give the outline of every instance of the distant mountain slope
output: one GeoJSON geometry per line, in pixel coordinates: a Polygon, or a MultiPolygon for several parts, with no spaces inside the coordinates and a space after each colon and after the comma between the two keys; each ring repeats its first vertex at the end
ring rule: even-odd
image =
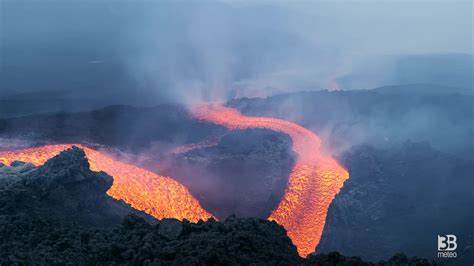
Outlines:
{"type": "Polygon", "coordinates": [[[474,87],[468,88],[460,88],[430,84],[409,84],[405,85],[383,86],[372,90],[380,93],[393,94],[417,94],[432,95],[461,94],[470,96],[474,95],[474,87]]]}
{"type": "Polygon", "coordinates": [[[0,119],[0,136],[5,138],[44,142],[67,143],[87,142],[117,147],[123,150],[142,151],[146,149],[152,150],[159,146],[163,152],[175,145],[195,142],[216,134],[221,134],[224,130],[217,126],[200,122],[192,119],[184,107],[177,105],[162,105],[151,108],[137,108],[129,106],[116,105],[88,112],[68,113],[56,113],[35,115],[8,119],[0,119]]]}
{"type": "Polygon", "coordinates": [[[384,56],[369,58],[355,65],[352,72],[343,76],[337,78],[337,82],[342,89],[367,89],[381,86],[389,84],[397,85],[418,84],[435,84],[440,86],[455,87],[468,90],[474,90],[474,54],[450,53],[440,53],[438,54],[424,54],[402,55],[384,56]]]}
{"type": "Polygon", "coordinates": [[[102,100],[98,99],[72,96],[60,91],[45,91],[41,92],[22,93],[7,95],[0,95],[0,119],[38,114],[42,113],[61,112],[73,112],[96,109],[101,107],[105,104],[102,100]]]}
{"type": "Polygon", "coordinates": [[[445,87],[438,87],[432,91],[432,87],[416,86],[416,90],[421,93],[412,92],[413,85],[371,90],[345,91],[325,91],[293,93],[278,95],[266,98],[243,98],[231,101],[227,104],[237,108],[247,115],[270,116],[291,120],[313,130],[323,138],[323,145],[334,153],[338,153],[353,145],[362,144],[368,144],[383,147],[388,147],[402,143],[407,140],[418,141],[429,141],[432,146],[443,151],[459,155],[463,157],[474,157],[474,122],[474,96],[459,94],[445,93],[445,87]]]}

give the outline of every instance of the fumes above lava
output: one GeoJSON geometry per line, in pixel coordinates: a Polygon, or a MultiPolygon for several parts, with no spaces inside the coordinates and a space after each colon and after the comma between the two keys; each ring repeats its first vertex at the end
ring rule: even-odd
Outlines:
{"type": "MultiPolygon", "coordinates": [[[[288,179],[288,185],[281,201],[268,218],[277,222],[285,228],[301,256],[305,256],[314,251],[320,239],[324,227],[328,209],[330,204],[348,177],[348,172],[337,163],[333,158],[323,155],[320,151],[320,139],[312,132],[303,127],[291,122],[279,119],[267,117],[250,117],[242,115],[237,110],[219,105],[210,104],[198,106],[192,109],[193,116],[202,121],[211,122],[232,129],[266,128],[286,134],[292,139],[293,149],[298,156],[297,160],[288,179]]],[[[79,144],[74,144],[83,149],[89,161],[91,170],[98,171],[104,171],[114,177],[113,185],[107,192],[111,197],[126,201],[134,208],[145,212],[159,219],[168,218],[186,219],[194,222],[212,217],[210,213],[203,209],[200,204],[183,185],[169,177],[159,175],[133,165],[118,161],[105,153],[79,144]]],[[[71,147],[73,144],[56,144],[14,151],[8,151],[0,152],[0,163],[9,164],[16,160],[42,165],[50,158],[71,147]]],[[[186,151],[203,146],[214,145],[210,142],[187,146],[177,152],[186,151]]]]}
{"type": "Polygon", "coordinates": [[[265,128],[280,132],[289,135],[293,143],[293,149],[298,156],[289,178],[288,185],[282,200],[268,218],[284,226],[293,242],[296,246],[300,255],[305,256],[314,251],[320,239],[324,227],[328,209],[330,204],[349,176],[348,172],[337,163],[333,158],[323,155],[320,150],[320,139],[314,133],[303,127],[291,122],[279,119],[267,117],[247,117],[234,109],[215,104],[197,106],[192,110],[195,117],[200,120],[214,123],[232,129],[265,128]]]}

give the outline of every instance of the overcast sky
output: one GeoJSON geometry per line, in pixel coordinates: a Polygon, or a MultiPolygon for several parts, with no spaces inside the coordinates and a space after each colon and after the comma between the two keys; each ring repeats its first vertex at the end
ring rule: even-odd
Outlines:
{"type": "Polygon", "coordinates": [[[337,78],[353,71],[361,61],[382,56],[395,55],[443,53],[473,53],[473,13],[472,1],[241,1],[237,0],[209,1],[86,1],[82,0],[48,1],[0,0],[1,55],[2,76],[0,82],[2,91],[43,90],[59,89],[68,90],[86,90],[103,83],[105,87],[127,87],[152,92],[154,96],[172,100],[181,99],[185,101],[225,99],[243,94],[256,95],[293,89],[321,88],[338,89],[337,78]],[[34,80],[34,84],[26,84],[23,74],[34,80]],[[119,80],[109,84],[111,78],[119,80]]]}

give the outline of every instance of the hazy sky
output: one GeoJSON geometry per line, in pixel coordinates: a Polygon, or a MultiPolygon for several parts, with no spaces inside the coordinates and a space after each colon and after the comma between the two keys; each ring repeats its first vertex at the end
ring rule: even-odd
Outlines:
{"type": "Polygon", "coordinates": [[[472,53],[473,45],[472,35],[473,13],[473,1],[427,0],[416,1],[402,0],[345,0],[323,1],[258,1],[220,0],[236,7],[247,8],[260,6],[264,7],[276,6],[298,14],[292,18],[295,28],[299,28],[316,38],[315,41],[322,41],[318,36],[328,38],[327,43],[332,44],[344,41],[351,41],[354,49],[361,53],[411,52],[415,53],[424,52],[455,52],[472,53]],[[377,49],[368,51],[363,47],[374,47],[374,43],[380,44],[377,49]],[[403,39],[402,42],[395,43],[391,41],[403,39]]]}
{"type": "Polygon", "coordinates": [[[289,90],[338,88],[337,79],[357,69],[360,62],[390,55],[453,53],[473,53],[473,13],[472,1],[254,1],[227,0],[223,1],[86,1],[82,0],[48,1],[0,0],[1,57],[0,88],[3,92],[38,90],[106,91],[127,90],[145,91],[154,97],[176,101],[213,100],[245,95],[262,95],[289,90]]]}

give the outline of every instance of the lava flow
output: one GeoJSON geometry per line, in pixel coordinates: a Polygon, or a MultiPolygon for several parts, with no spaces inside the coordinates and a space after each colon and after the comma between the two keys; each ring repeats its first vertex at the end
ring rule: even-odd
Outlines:
{"type": "Polygon", "coordinates": [[[349,176],[348,172],[343,168],[332,158],[320,153],[320,139],[314,133],[303,127],[293,123],[279,119],[267,117],[250,117],[242,115],[237,110],[219,105],[201,105],[193,109],[193,113],[197,119],[214,123],[230,129],[267,128],[289,135],[293,143],[293,150],[297,153],[298,158],[289,177],[288,184],[282,200],[268,218],[275,221],[284,227],[295,245],[300,255],[304,257],[314,251],[320,239],[324,226],[329,206],[333,199],[349,176]]]}
{"type": "MultiPolygon", "coordinates": [[[[106,154],[79,144],[73,144],[84,150],[90,165],[91,170],[96,171],[104,171],[114,177],[113,186],[106,192],[112,197],[127,202],[134,208],[145,212],[159,219],[168,218],[186,219],[191,221],[196,222],[200,219],[206,220],[212,216],[200,206],[198,202],[183,185],[168,177],[160,176],[141,168],[115,160],[106,154]]],[[[72,144],[61,144],[57,145],[49,145],[21,150],[0,152],[0,162],[9,165],[14,161],[18,160],[31,163],[38,166],[43,164],[49,159],[72,146],[72,144]]]]}
{"type": "MultiPolygon", "coordinates": [[[[293,143],[293,150],[297,153],[298,157],[290,175],[285,193],[281,202],[268,218],[284,226],[301,256],[305,256],[314,251],[320,239],[324,226],[329,206],[349,175],[333,158],[323,155],[320,151],[320,139],[312,132],[299,125],[279,119],[267,117],[250,117],[240,114],[237,110],[219,105],[202,105],[193,109],[193,113],[197,119],[221,125],[229,129],[267,128],[289,135],[293,143]]],[[[123,200],[136,209],[141,210],[159,219],[168,218],[187,219],[194,222],[212,217],[209,213],[202,208],[199,203],[182,184],[168,177],[158,175],[138,167],[118,161],[102,152],[80,145],[76,145],[84,150],[89,161],[91,170],[98,171],[104,171],[114,177],[113,186],[106,192],[112,197],[123,200]]],[[[0,163],[8,164],[16,160],[42,165],[50,158],[56,155],[63,150],[70,148],[73,144],[58,144],[26,149],[17,151],[0,152],[0,163]]],[[[214,145],[213,142],[192,145],[184,147],[181,151],[187,151],[197,147],[214,145]]]]}

